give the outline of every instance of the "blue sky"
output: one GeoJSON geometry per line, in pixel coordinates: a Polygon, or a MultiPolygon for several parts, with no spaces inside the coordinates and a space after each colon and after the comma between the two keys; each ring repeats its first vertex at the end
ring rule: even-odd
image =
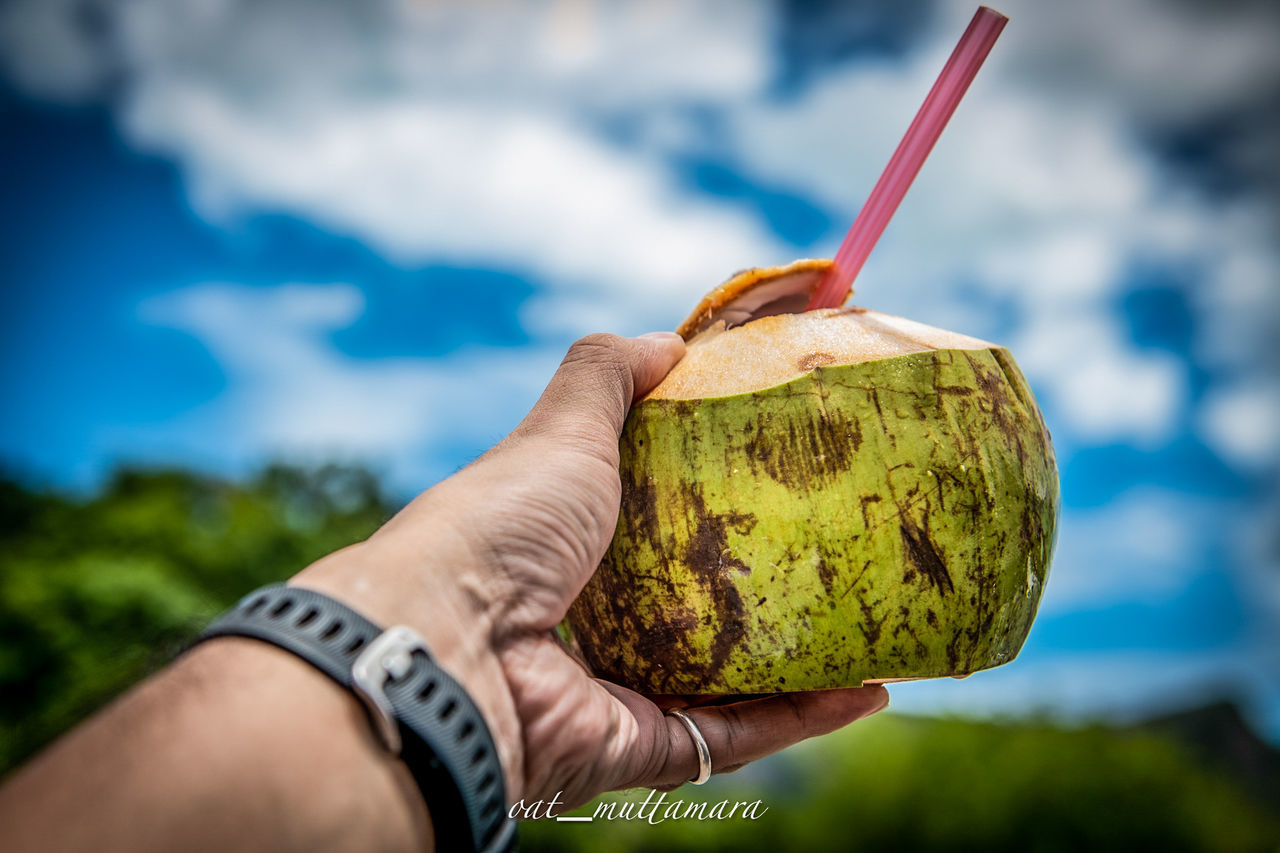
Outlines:
{"type": "MultiPolygon", "coordinates": [[[[1,460],[30,481],[89,489],[121,462],[180,463],[238,476],[273,458],[364,461],[406,496],[457,469],[503,435],[532,403],[571,340],[594,330],[630,334],[674,326],[705,291],[737,268],[832,254],[973,8],[943,3],[409,3],[14,0],[0,7],[0,104],[5,248],[1,460]]],[[[1280,290],[1277,215],[1280,192],[1280,18],[1271,4],[1087,0],[1079,4],[1005,3],[1012,21],[858,282],[857,303],[1008,344],[1032,382],[1056,440],[1065,499],[1058,553],[1035,630],[1017,663],[961,682],[903,684],[894,693],[899,709],[1128,717],[1225,693],[1240,698],[1263,731],[1280,740],[1280,290]]]]}

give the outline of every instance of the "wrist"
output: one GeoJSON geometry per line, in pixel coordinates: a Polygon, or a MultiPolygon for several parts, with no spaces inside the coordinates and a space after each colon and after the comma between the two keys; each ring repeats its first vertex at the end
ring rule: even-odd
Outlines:
{"type": "Polygon", "coordinates": [[[457,680],[479,708],[494,739],[511,798],[519,798],[522,761],[521,736],[507,682],[493,644],[493,610],[487,600],[471,592],[482,583],[472,561],[447,536],[434,540],[432,557],[416,559],[390,537],[377,537],[322,558],[289,581],[289,585],[320,592],[348,606],[385,629],[394,625],[407,625],[422,636],[438,665],[457,680]]]}
{"type": "Polygon", "coordinates": [[[406,625],[380,625],[342,601],[305,587],[273,584],[249,593],[202,632],[201,640],[230,636],[251,638],[276,646],[300,658],[358,698],[368,711],[368,721],[389,756],[400,759],[411,773],[427,809],[444,817],[436,823],[436,846],[441,849],[508,851],[515,840],[515,824],[505,816],[509,804],[501,755],[483,710],[460,682],[441,666],[416,630],[406,625]]]}

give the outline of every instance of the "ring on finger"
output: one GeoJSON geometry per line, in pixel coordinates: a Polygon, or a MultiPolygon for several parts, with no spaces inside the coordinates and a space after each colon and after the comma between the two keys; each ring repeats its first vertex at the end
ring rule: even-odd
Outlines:
{"type": "Polygon", "coordinates": [[[690,781],[695,785],[702,785],[709,779],[712,773],[712,767],[710,750],[705,738],[689,714],[679,709],[671,709],[668,714],[680,721],[688,731],[695,746],[698,759],[698,775],[690,781]]]}

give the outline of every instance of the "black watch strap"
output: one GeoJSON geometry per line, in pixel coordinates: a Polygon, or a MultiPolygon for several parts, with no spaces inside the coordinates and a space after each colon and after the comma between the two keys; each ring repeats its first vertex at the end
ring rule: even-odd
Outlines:
{"type": "Polygon", "coordinates": [[[209,626],[197,641],[220,636],[249,636],[291,651],[363,699],[384,742],[405,761],[427,802],[436,834],[437,851],[471,850],[498,853],[516,848],[516,822],[506,815],[505,784],[495,745],[479,710],[457,682],[435,664],[417,634],[401,626],[384,631],[352,609],[316,591],[275,584],[253,592],[209,626]]]}

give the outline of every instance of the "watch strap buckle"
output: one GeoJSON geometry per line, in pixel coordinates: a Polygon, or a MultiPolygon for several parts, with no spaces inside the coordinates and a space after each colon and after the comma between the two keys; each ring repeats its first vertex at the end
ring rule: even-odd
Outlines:
{"type": "Polygon", "coordinates": [[[413,652],[420,652],[430,658],[428,650],[421,636],[409,626],[397,625],[382,631],[362,652],[351,666],[351,687],[363,702],[383,743],[392,755],[399,756],[402,746],[400,731],[393,706],[385,691],[387,681],[398,681],[408,676],[413,667],[413,652]]]}

